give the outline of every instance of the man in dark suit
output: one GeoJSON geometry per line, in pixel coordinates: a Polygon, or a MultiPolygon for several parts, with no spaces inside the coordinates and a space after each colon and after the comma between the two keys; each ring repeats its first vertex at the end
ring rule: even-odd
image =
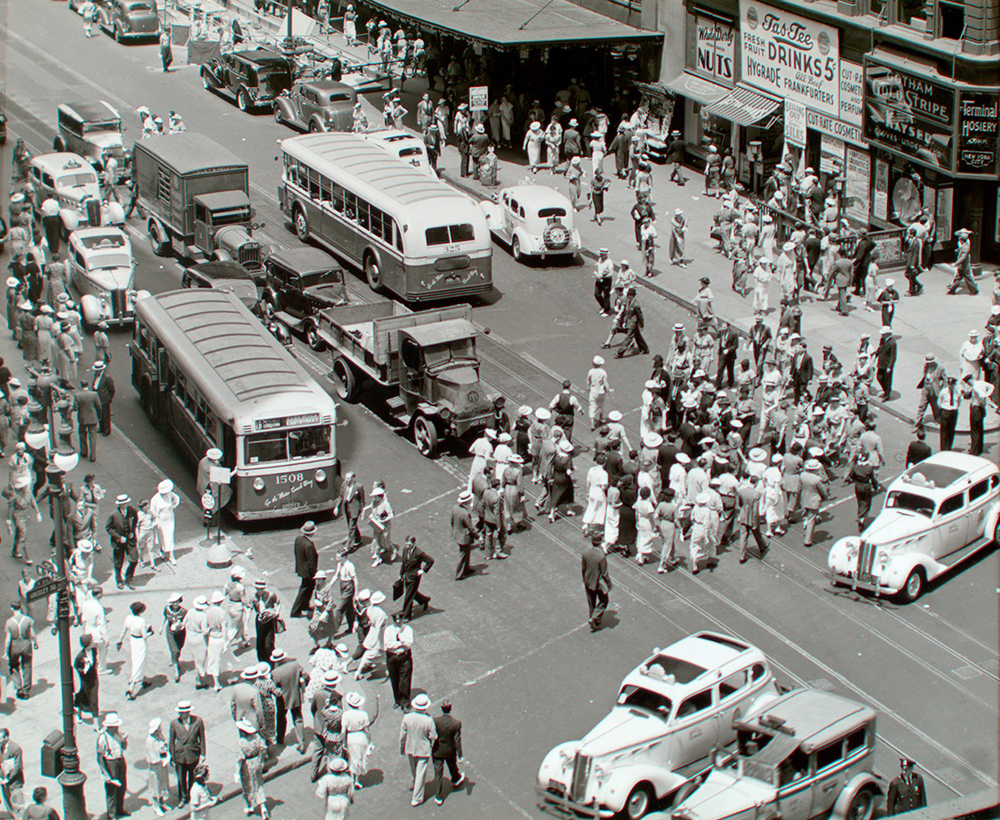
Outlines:
{"type": "Polygon", "coordinates": [[[595,535],[591,545],[582,555],[582,577],[588,604],[590,628],[592,632],[598,630],[609,601],[609,594],[612,584],[609,574],[606,555],[599,545],[601,536],[595,535]]]}
{"type": "Polygon", "coordinates": [[[403,587],[403,601],[400,612],[405,620],[411,620],[414,600],[426,610],[431,598],[419,592],[419,586],[422,575],[431,569],[435,560],[417,547],[415,537],[411,535],[406,538],[401,558],[400,577],[403,587]]]}
{"type": "Polygon", "coordinates": [[[891,327],[883,326],[881,330],[880,342],[876,351],[876,378],[883,392],[882,401],[889,400],[892,390],[893,373],[897,355],[897,343],[891,332],[891,327]]]}
{"type": "Polygon", "coordinates": [[[772,331],[764,322],[762,316],[757,316],[755,323],[751,328],[749,332],[749,341],[752,348],[758,383],[761,377],[765,355],[770,347],[772,338],[772,331]]]}
{"type": "Polygon", "coordinates": [[[792,368],[793,392],[794,401],[798,403],[803,393],[808,394],[808,387],[814,375],[814,367],[812,358],[807,349],[806,343],[801,341],[793,359],[792,368]]]}
{"type": "Polygon", "coordinates": [[[343,509],[348,531],[347,547],[351,551],[361,548],[362,543],[358,523],[361,514],[365,504],[365,492],[363,486],[357,482],[354,472],[348,472],[344,478],[336,512],[343,509]]]}
{"type": "Polygon", "coordinates": [[[104,436],[109,436],[111,431],[111,406],[115,391],[115,386],[111,374],[107,372],[105,362],[98,361],[93,364],[93,379],[91,389],[96,392],[100,403],[100,433],[104,436]]]}
{"type": "Polygon", "coordinates": [[[133,589],[132,581],[138,560],[138,552],[136,538],[136,530],[138,519],[138,514],[134,507],[130,506],[131,498],[126,494],[119,494],[116,499],[116,510],[109,516],[105,527],[111,541],[114,572],[118,590],[124,588],[133,589]],[[128,563],[123,572],[126,558],[128,563]]]}
{"type": "Polygon", "coordinates": [[[855,295],[863,295],[864,289],[864,281],[867,274],[872,250],[875,244],[866,231],[862,231],[854,250],[853,259],[853,269],[852,284],[855,295]]]}
{"type": "Polygon", "coordinates": [[[448,700],[441,703],[442,714],[434,719],[437,737],[432,748],[432,757],[437,785],[437,793],[433,801],[438,805],[442,805],[445,796],[443,780],[444,767],[447,762],[452,788],[458,788],[465,780],[465,775],[460,773],[457,761],[463,758],[461,734],[462,723],[451,715],[452,705],[448,700]]]}
{"type": "Polygon", "coordinates": [[[81,458],[87,458],[92,462],[96,461],[96,436],[101,414],[100,400],[98,394],[88,386],[87,381],[81,381],[79,390],[74,392],[74,405],[77,417],[80,451],[81,458]]]}
{"type": "Polygon", "coordinates": [[[276,700],[276,739],[279,744],[284,744],[287,728],[287,713],[292,713],[294,730],[299,753],[304,754],[306,750],[306,739],[302,709],[304,690],[304,672],[298,661],[288,657],[282,649],[276,649],[271,653],[270,660],[273,666],[271,677],[280,693],[276,700]]]}
{"type": "Polygon", "coordinates": [[[735,383],[735,364],[738,353],[738,336],[732,325],[724,322],[719,338],[719,360],[715,383],[716,387],[720,389],[724,387],[731,390],[735,383]],[[724,375],[726,380],[725,386],[723,383],[724,375]]]}
{"type": "Polygon", "coordinates": [[[626,336],[616,353],[616,358],[621,358],[631,351],[634,345],[636,352],[644,355],[649,353],[649,347],[641,332],[644,326],[644,317],[633,286],[629,286],[626,290],[627,305],[625,309],[624,320],[626,332],[626,336]]]}
{"type": "Polygon", "coordinates": [[[315,585],[315,576],[318,566],[318,552],[312,537],[316,531],[316,526],[314,522],[308,521],[300,528],[300,534],[294,541],[295,567],[296,574],[300,577],[300,587],[289,613],[290,617],[294,618],[306,616],[311,612],[311,599],[315,585]]]}
{"type": "Polygon", "coordinates": [[[456,568],[455,580],[459,581],[471,574],[471,552],[475,548],[476,534],[472,519],[471,508],[473,497],[472,492],[464,491],[459,495],[457,504],[453,507],[451,519],[452,536],[460,551],[460,560],[456,568]]]}
{"type": "Polygon", "coordinates": [[[916,431],[916,440],[909,443],[906,454],[905,464],[905,468],[908,469],[913,465],[924,460],[932,455],[932,448],[926,442],[926,429],[921,425],[916,431]]]}
{"type": "Polygon", "coordinates": [[[758,476],[751,475],[740,484],[737,490],[738,509],[737,520],[740,532],[740,563],[745,563],[747,559],[749,538],[752,534],[758,548],[759,556],[762,560],[770,546],[760,531],[760,501],[761,493],[758,476]]]}
{"type": "Polygon", "coordinates": [[[186,805],[189,801],[194,772],[198,764],[204,761],[206,746],[204,722],[201,718],[193,715],[191,702],[185,700],[178,703],[177,710],[178,716],[170,723],[169,740],[169,753],[177,777],[180,807],[186,805]]]}

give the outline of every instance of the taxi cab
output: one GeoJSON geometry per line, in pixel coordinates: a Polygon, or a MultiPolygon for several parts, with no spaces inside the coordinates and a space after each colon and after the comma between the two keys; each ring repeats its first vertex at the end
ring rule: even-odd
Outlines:
{"type": "Polygon", "coordinates": [[[72,283],[81,296],[80,303],[84,325],[90,329],[103,320],[112,326],[122,326],[134,321],[134,301],[142,295],[149,295],[144,291],[137,293],[134,289],[134,272],[135,264],[129,239],[123,231],[114,227],[93,227],[79,229],[70,234],[67,257],[72,283]]]}
{"type": "Polygon", "coordinates": [[[820,816],[836,820],[870,820],[883,789],[873,772],[876,732],[876,713],[872,708],[830,692],[798,688],[758,709],[752,709],[735,722],[738,736],[736,753],[719,761],[700,786],[672,809],[671,820],[810,820],[820,816]]]}
{"type": "Polygon", "coordinates": [[[861,535],[843,538],[835,543],[828,556],[828,566],[834,585],[845,585],[883,595],[897,595],[907,603],[916,600],[930,582],[1000,539],[1000,471],[995,463],[980,457],[946,450],[912,466],[889,485],[883,510],[861,535]]]}
{"type": "Polygon", "coordinates": [[[502,189],[493,200],[481,203],[493,236],[510,247],[513,257],[521,262],[530,257],[545,259],[552,257],[575,257],[582,247],[579,231],[575,227],[575,210],[567,197],[553,189],[538,184],[523,184],[502,189]]]}
{"type": "MultiPolygon", "coordinates": [[[[85,159],[76,153],[60,152],[34,156],[30,159],[29,176],[37,193],[35,199],[36,207],[49,198],[55,199],[60,205],[60,217],[64,230],[68,234],[80,227],[115,224],[125,224],[124,208],[116,201],[101,203],[100,186],[95,168],[85,159]]],[[[35,219],[41,219],[38,213],[35,219]]]]}
{"type": "Polygon", "coordinates": [[[617,816],[635,820],[669,799],[677,799],[694,788],[697,778],[711,766],[715,749],[735,742],[734,718],[779,696],[769,663],[760,650],[738,639],[712,632],[698,632],[664,649],[658,649],[624,678],[612,711],[580,740],[561,743],[546,755],[538,772],[536,788],[542,809],[556,815],[601,818],[617,816]]]}

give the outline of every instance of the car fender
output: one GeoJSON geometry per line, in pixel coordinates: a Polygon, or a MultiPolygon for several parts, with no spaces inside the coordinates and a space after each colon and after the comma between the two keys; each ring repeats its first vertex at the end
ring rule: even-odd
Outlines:
{"type": "Polygon", "coordinates": [[[274,99],[275,106],[280,110],[280,114],[287,123],[298,123],[298,117],[294,110],[292,103],[287,94],[284,92],[274,99]]]}
{"type": "Polygon", "coordinates": [[[998,501],[993,504],[986,517],[984,532],[984,537],[991,537],[991,534],[996,532],[997,525],[1000,520],[1000,501],[998,501]]]}
{"type": "Polygon", "coordinates": [[[480,202],[480,206],[483,212],[490,230],[495,232],[503,230],[503,219],[502,206],[498,203],[488,200],[480,202]]]}
{"type": "Polygon", "coordinates": [[[869,789],[879,796],[883,795],[883,789],[874,775],[868,772],[861,772],[853,777],[844,787],[835,802],[830,815],[831,820],[843,820],[854,797],[863,789],[869,789]]]}
{"type": "Polygon", "coordinates": [[[71,233],[81,226],[81,215],[79,211],[69,208],[62,208],[59,213],[60,219],[67,233],[71,233]]]}
{"type": "Polygon", "coordinates": [[[681,775],[664,768],[650,765],[635,765],[615,769],[611,771],[606,779],[598,787],[597,794],[599,803],[616,812],[621,811],[634,787],[641,782],[649,782],[653,789],[657,799],[661,800],[681,787],[688,779],[681,775]]]}
{"type": "Polygon", "coordinates": [[[102,221],[104,225],[123,225],[125,222],[125,211],[123,207],[120,203],[114,201],[110,201],[104,205],[102,212],[102,221]]]}
{"type": "Polygon", "coordinates": [[[511,243],[514,237],[518,238],[522,252],[535,253],[538,251],[540,244],[540,238],[529,233],[523,227],[519,225],[513,231],[511,235],[511,243]]]}
{"type": "Polygon", "coordinates": [[[845,574],[854,568],[848,566],[849,556],[848,558],[849,551],[853,548],[856,557],[860,548],[860,537],[856,536],[849,536],[838,539],[829,550],[827,558],[827,564],[830,571],[845,573],[845,574]]]}
{"type": "Polygon", "coordinates": [[[543,788],[547,787],[549,780],[554,779],[561,781],[566,778],[564,759],[572,760],[579,749],[580,741],[575,740],[559,744],[550,750],[545,756],[539,768],[537,779],[539,787],[543,788]]]}
{"type": "Polygon", "coordinates": [[[307,125],[307,130],[314,124],[315,124],[319,133],[324,133],[329,131],[326,120],[317,115],[313,115],[310,119],[307,125]]]}
{"type": "Polygon", "coordinates": [[[90,325],[94,325],[100,320],[101,314],[101,304],[99,298],[91,294],[86,294],[80,297],[80,305],[83,321],[90,325]]]}
{"type": "Polygon", "coordinates": [[[942,566],[929,556],[921,553],[913,552],[907,552],[895,556],[891,556],[884,569],[877,575],[880,585],[896,590],[902,590],[911,572],[918,567],[923,567],[926,580],[931,580],[941,573],[942,566]]]}

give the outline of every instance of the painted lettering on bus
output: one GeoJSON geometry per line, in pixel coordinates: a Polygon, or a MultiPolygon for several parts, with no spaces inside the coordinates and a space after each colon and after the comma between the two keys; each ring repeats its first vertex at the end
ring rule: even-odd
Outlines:
{"type": "Polygon", "coordinates": [[[313,479],[304,479],[302,474],[287,474],[275,476],[279,483],[283,483],[281,479],[293,478],[300,482],[296,484],[276,493],[264,501],[264,507],[269,508],[274,507],[294,495],[314,485],[313,479]]]}

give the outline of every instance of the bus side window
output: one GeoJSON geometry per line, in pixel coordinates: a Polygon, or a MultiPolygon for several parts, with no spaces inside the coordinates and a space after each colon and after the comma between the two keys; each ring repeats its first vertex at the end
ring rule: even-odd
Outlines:
{"type": "Polygon", "coordinates": [[[357,217],[360,227],[366,230],[371,230],[371,223],[369,210],[370,206],[367,202],[358,198],[357,201],[357,217]]]}
{"type": "Polygon", "coordinates": [[[347,219],[356,220],[357,216],[357,197],[351,192],[345,190],[345,201],[346,205],[345,210],[345,215],[347,219]]]}
{"type": "Polygon", "coordinates": [[[320,176],[319,185],[320,183],[320,200],[325,204],[329,204],[333,201],[332,192],[332,182],[327,178],[323,176],[320,176]]]}
{"type": "Polygon", "coordinates": [[[398,225],[394,221],[392,224],[394,229],[395,237],[395,244],[397,249],[402,253],[403,251],[403,243],[402,232],[398,225]]]}
{"type": "Polygon", "coordinates": [[[343,187],[335,183],[332,183],[332,194],[334,211],[343,213],[345,206],[345,193],[343,187]]]}

